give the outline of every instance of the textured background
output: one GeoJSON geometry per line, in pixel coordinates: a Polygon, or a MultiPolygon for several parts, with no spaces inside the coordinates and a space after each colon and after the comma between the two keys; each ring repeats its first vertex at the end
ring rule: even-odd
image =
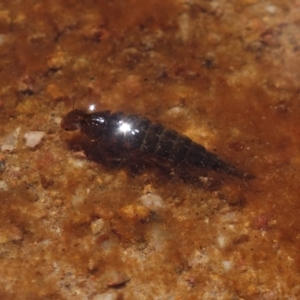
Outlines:
{"type": "Polygon", "coordinates": [[[295,300],[300,298],[299,256],[300,238],[299,228],[300,108],[299,54],[300,48],[300,1],[217,0],[171,1],[104,0],[8,1],[2,0],[0,4],[0,191],[0,299],[232,299],[295,300]],[[149,169],[135,175],[124,169],[109,169],[87,160],[82,153],[69,151],[60,124],[61,118],[74,107],[85,109],[94,103],[97,110],[108,109],[141,114],[175,129],[207,147],[225,160],[255,175],[254,180],[241,180],[227,176],[212,175],[219,185],[204,184],[211,179],[202,176],[203,185],[187,183],[149,169]],[[34,148],[26,147],[24,134],[35,130],[45,132],[43,140],[34,148]]]}

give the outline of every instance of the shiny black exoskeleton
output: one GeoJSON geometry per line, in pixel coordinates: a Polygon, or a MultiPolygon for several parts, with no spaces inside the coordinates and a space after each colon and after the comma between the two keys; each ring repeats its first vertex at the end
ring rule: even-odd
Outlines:
{"type": "Polygon", "coordinates": [[[246,176],[246,174],[238,170],[232,165],[221,160],[214,154],[206,150],[206,148],[194,142],[189,138],[180,134],[174,130],[166,128],[162,124],[153,122],[147,118],[136,115],[127,115],[122,112],[118,112],[112,113],[108,110],[90,113],[86,113],[82,110],[74,109],[67,114],[63,119],[61,125],[64,130],[69,131],[79,130],[90,143],[89,148],[85,147],[84,150],[89,158],[97,161],[97,155],[101,156],[102,148],[113,155],[124,156],[129,156],[131,160],[137,159],[142,157],[149,158],[154,157],[156,161],[168,161],[171,165],[175,166],[179,164],[210,170],[218,171],[240,177],[246,176]]]}

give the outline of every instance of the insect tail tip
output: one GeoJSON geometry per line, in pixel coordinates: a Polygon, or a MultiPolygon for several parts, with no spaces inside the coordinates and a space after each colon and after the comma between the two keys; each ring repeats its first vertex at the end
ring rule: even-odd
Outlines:
{"type": "Polygon", "coordinates": [[[256,175],[254,175],[250,173],[244,173],[243,176],[245,179],[249,179],[249,180],[257,178],[254,176],[256,175]]]}
{"type": "Polygon", "coordinates": [[[256,177],[252,174],[247,172],[245,172],[231,165],[227,170],[227,173],[230,175],[232,175],[239,178],[244,179],[251,180],[249,179],[253,179],[256,177]]]}
{"type": "Polygon", "coordinates": [[[255,176],[253,174],[239,170],[236,170],[235,168],[231,174],[242,179],[251,180],[251,179],[255,179],[255,176]]]}

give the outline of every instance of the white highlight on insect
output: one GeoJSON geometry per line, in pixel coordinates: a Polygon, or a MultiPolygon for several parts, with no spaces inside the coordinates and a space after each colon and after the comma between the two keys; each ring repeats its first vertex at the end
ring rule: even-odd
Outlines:
{"type": "Polygon", "coordinates": [[[134,135],[140,131],[136,129],[133,130],[131,124],[121,121],[119,123],[120,125],[118,129],[120,129],[118,130],[124,134],[129,133],[131,133],[133,135],[134,135]]]}
{"type": "Polygon", "coordinates": [[[123,133],[125,134],[126,133],[131,131],[131,127],[130,124],[122,122],[120,126],[119,125],[119,130],[123,133]]]}
{"type": "Polygon", "coordinates": [[[95,111],[96,107],[96,105],[95,104],[91,104],[91,106],[90,104],[88,110],[91,112],[95,111]]]}

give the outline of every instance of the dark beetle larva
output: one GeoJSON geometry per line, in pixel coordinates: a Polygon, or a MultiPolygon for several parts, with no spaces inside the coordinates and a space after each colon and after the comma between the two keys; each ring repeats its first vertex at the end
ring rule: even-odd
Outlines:
{"type": "Polygon", "coordinates": [[[112,113],[107,110],[90,113],[86,113],[82,110],[74,109],[67,114],[62,120],[62,128],[67,131],[72,131],[79,130],[87,140],[91,142],[88,149],[84,149],[88,157],[95,160],[96,155],[102,156],[101,152],[105,150],[113,156],[128,157],[132,160],[145,157],[145,159],[154,158],[156,162],[164,162],[168,161],[172,166],[183,165],[222,172],[240,177],[247,176],[242,172],[237,170],[234,166],[223,161],[214,154],[206,150],[206,148],[194,142],[189,138],[180,134],[174,130],[166,128],[161,124],[150,121],[148,118],[129,114],[127,115],[122,112],[116,112],[112,113]]]}

